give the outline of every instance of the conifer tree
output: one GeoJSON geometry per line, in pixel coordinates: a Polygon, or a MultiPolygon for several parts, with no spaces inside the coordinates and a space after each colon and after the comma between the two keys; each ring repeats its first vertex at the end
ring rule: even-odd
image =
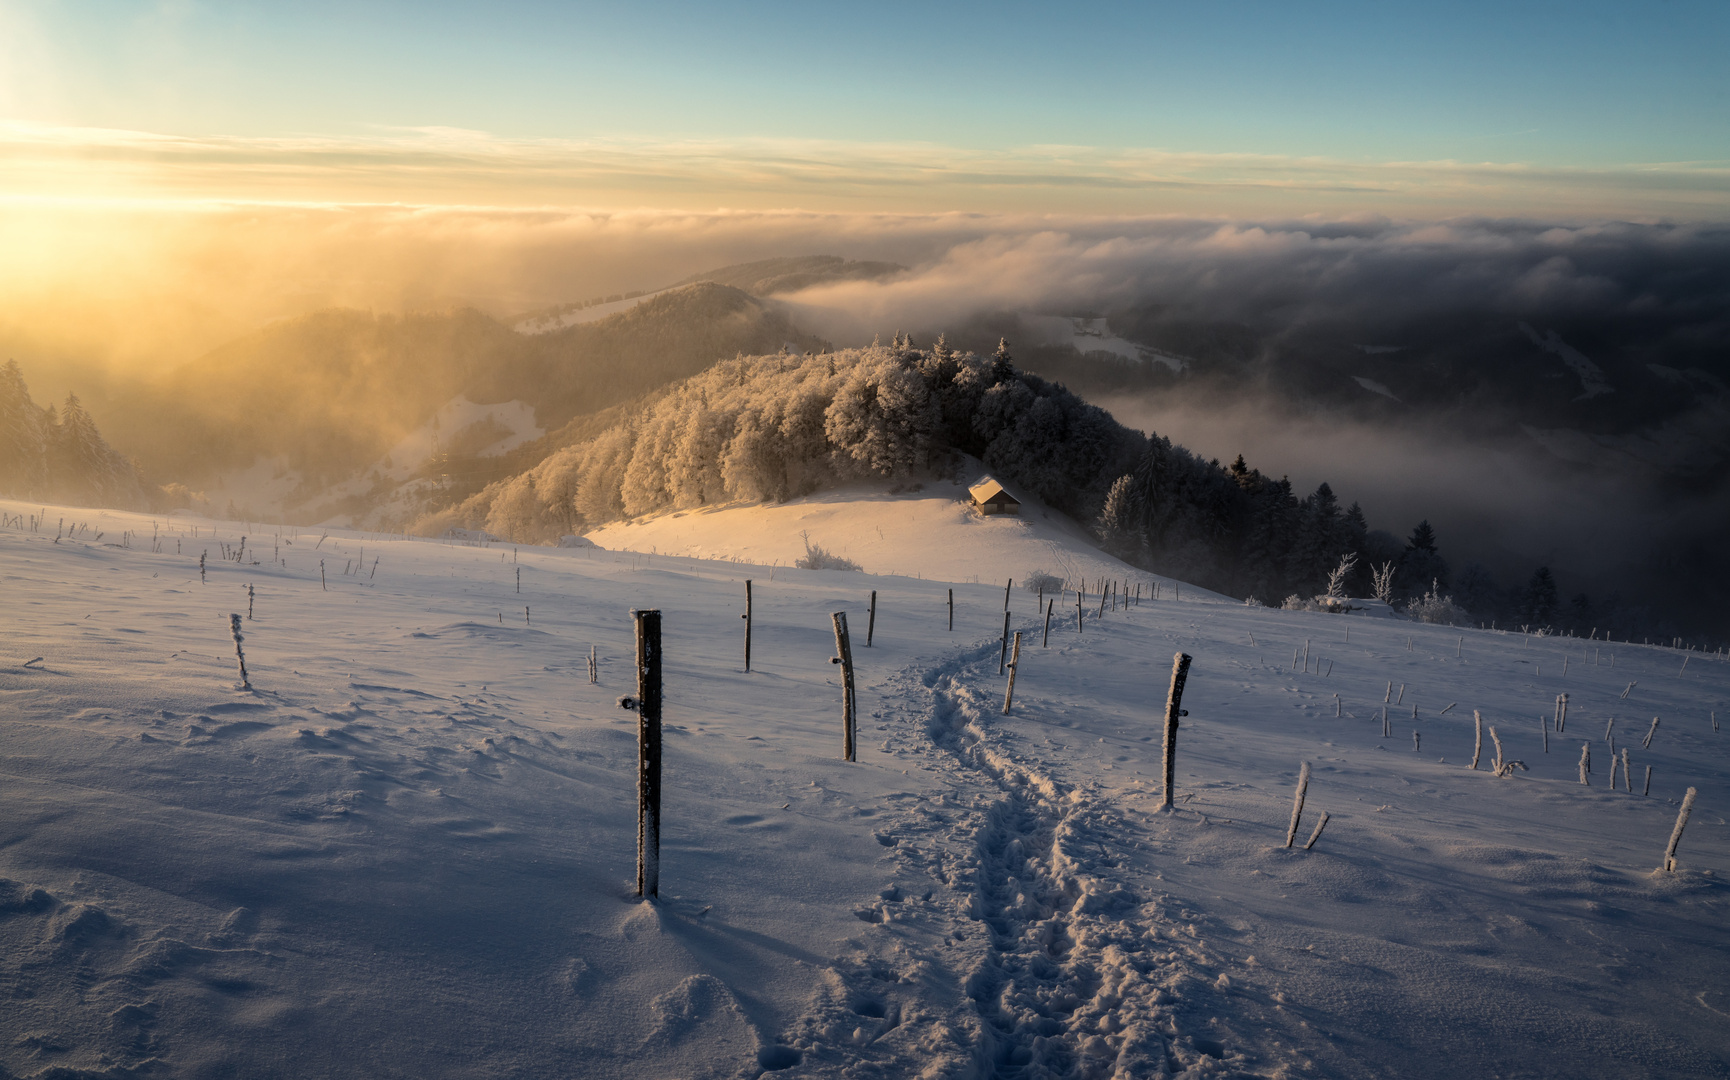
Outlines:
{"type": "Polygon", "coordinates": [[[31,399],[21,371],[15,360],[10,360],[0,371],[0,493],[20,497],[34,497],[44,495],[47,487],[49,439],[51,432],[46,414],[31,399]]]}

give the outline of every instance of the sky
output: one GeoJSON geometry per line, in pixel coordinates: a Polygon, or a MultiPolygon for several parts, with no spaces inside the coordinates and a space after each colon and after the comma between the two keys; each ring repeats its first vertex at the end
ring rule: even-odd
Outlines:
{"type": "Polygon", "coordinates": [[[1723,219],[1730,196],[1729,6],[1721,3],[1277,4],[908,4],[230,3],[0,0],[0,196],[31,199],[221,199],[474,205],[1096,213],[1564,213],[1635,218],[1723,219]]]}

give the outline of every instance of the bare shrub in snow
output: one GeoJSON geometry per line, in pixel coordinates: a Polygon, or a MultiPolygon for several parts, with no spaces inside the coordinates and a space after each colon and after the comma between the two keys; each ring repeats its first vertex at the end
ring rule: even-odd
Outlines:
{"type": "Polygon", "coordinates": [[[845,557],[828,551],[819,544],[812,543],[807,533],[802,533],[801,538],[805,545],[806,555],[795,562],[796,568],[807,569],[824,569],[854,571],[862,571],[860,564],[845,557]]]}
{"type": "Polygon", "coordinates": [[[1457,626],[1471,625],[1472,621],[1468,613],[1454,602],[1453,597],[1440,593],[1438,582],[1432,582],[1431,590],[1407,606],[1406,614],[1414,620],[1429,624],[1457,626]]]}
{"type": "Polygon", "coordinates": [[[1321,611],[1325,609],[1313,599],[1303,597],[1297,594],[1290,594],[1281,605],[1282,610],[1295,611],[1321,611]]]}
{"type": "Polygon", "coordinates": [[[1372,567],[1372,591],[1375,598],[1386,603],[1392,603],[1394,592],[1395,563],[1390,561],[1385,563],[1380,567],[1372,567]]]}
{"type": "Polygon", "coordinates": [[[1326,595],[1330,597],[1343,597],[1347,596],[1346,580],[1357,565],[1358,559],[1357,554],[1347,553],[1341,557],[1340,561],[1336,568],[1329,573],[1326,589],[1326,595]]]}
{"type": "Polygon", "coordinates": [[[1043,570],[1036,570],[1025,573],[1023,582],[1024,588],[1031,592],[1038,593],[1055,593],[1064,587],[1064,579],[1059,578],[1043,570]]]}

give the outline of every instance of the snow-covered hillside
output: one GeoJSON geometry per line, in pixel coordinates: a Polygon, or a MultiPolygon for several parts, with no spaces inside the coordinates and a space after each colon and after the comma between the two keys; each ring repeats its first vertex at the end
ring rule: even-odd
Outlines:
{"type": "MultiPolygon", "coordinates": [[[[968,500],[968,484],[960,480],[939,480],[893,494],[873,485],[852,485],[776,504],[741,503],[674,512],[600,527],[587,535],[602,548],[789,567],[804,556],[807,541],[856,562],[869,573],[974,583],[1026,579],[1041,571],[1070,583],[1139,578],[1181,596],[1186,587],[1172,579],[1148,574],[1098,550],[1082,529],[1068,517],[1044,506],[1017,485],[1005,485],[1022,502],[1021,514],[982,516],[968,500]]],[[[957,475],[982,476],[982,467],[973,461],[957,475]]],[[[1190,586],[1194,597],[1227,598],[1190,586]]]]}
{"type": "Polygon", "coordinates": [[[1192,593],[1127,609],[1060,607],[1046,646],[1031,594],[1011,595],[1012,625],[1024,633],[1012,711],[1004,716],[999,637],[1008,565],[956,589],[955,631],[947,630],[946,582],[606,551],[464,546],[351,534],[255,530],[234,562],[243,525],[47,507],[47,532],[0,528],[0,703],[0,1076],[1047,1076],[1723,1076],[1730,1072],[1728,735],[1720,735],[1730,666],[1672,651],[1251,608],[1192,593]],[[633,689],[630,609],[661,608],[666,637],[666,811],[660,903],[633,898],[636,723],[615,701],[633,689]],[[860,687],[860,761],[842,763],[830,612],[850,612],[860,687]],[[1159,720],[1175,651],[1194,656],[1178,743],[1174,812],[1159,812],[1159,720]],[[1526,768],[1505,779],[1470,767],[1475,709],[1526,768]],[[1675,874],[1655,873],[1686,787],[1700,789],[1675,874]],[[1608,787],[1606,725],[1630,753],[1634,791],[1608,787]],[[1284,844],[1300,763],[1314,768],[1297,847],[1284,844]],[[744,578],[755,579],[753,671],[740,660],[744,578]],[[228,615],[241,613],[251,690],[240,689],[228,615]],[[1566,732],[1543,731],[1559,692],[1571,695],[1566,732]],[[1582,742],[1591,746],[1591,786],[1576,782],[1582,742]],[[1301,847],[1322,811],[1331,818],[1312,851],[1301,847]]]}

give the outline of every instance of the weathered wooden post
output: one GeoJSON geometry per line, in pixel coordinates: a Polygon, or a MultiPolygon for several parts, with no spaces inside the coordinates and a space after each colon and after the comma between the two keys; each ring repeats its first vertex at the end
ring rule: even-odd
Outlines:
{"type": "Polygon", "coordinates": [[[1475,739],[1470,768],[1475,771],[1478,769],[1481,755],[1483,739],[1483,724],[1480,710],[1474,710],[1475,739]]]}
{"type": "Polygon", "coordinates": [[[743,648],[744,668],[747,673],[751,670],[751,642],[753,607],[752,581],[748,578],[745,582],[745,611],[742,617],[745,627],[743,648]]]}
{"type": "Polygon", "coordinates": [[[1012,656],[1009,665],[1009,674],[1003,711],[1005,715],[1010,713],[1019,661],[1019,656],[1021,645],[1022,631],[1016,631],[1014,635],[1012,656]]]}
{"type": "Polygon", "coordinates": [[[1578,765],[1578,776],[1580,784],[1590,786],[1589,776],[1590,770],[1590,743],[1583,743],[1581,756],[1578,765]]]}
{"type": "Polygon", "coordinates": [[[1682,803],[1677,820],[1667,846],[1662,869],[1667,872],[1674,872],[1676,868],[1676,853],[1696,797],[1697,789],[1689,786],[1682,803]]]}
{"type": "Polygon", "coordinates": [[[1180,717],[1188,714],[1181,707],[1181,699],[1192,657],[1182,652],[1175,654],[1171,680],[1165,712],[1162,771],[1163,783],[1160,807],[1167,809],[1172,808],[1175,765],[1175,750],[1180,717]]]}
{"type": "Polygon", "coordinates": [[[1048,647],[1050,626],[1052,615],[1054,610],[1055,598],[1047,602],[1047,609],[1045,615],[1042,648],[1048,647]]]}
{"type": "Polygon", "coordinates": [[[871,647],[874,635],[874,629],[875,615],[877,603],[877,590],[871,590],[870,601],[868,613],[868,623],[867,646],[871,647]]]}
{"type": "Polygon", "coordinates": [[[247,617],[248,621],[252,621],[253,619],[255,593],[254,593],[254,585],[248,584],[248,610],[247,617]]]}
{"type": "Polygon", "coordinates": [[[1004,603],[1005,610],[1007,611],[1010,604],[1011,592],[1013,584],[1013,578],[1007,579],[1004,603]]]}
{"type": "Polygon", "coordinates": [[[244,654],[242,645],[243,637],[241,630],[241,618],[238,613],[230,614],[230,624],[232,636],[236,649],[238,665],[243,689],[250,691],[251,687],[246,668],[244,654]]]}
{"type": "Polygon", "coordinates": [[[588,680],[590,684],[594,684],[598,682],[598,667],[596,646],[592,644],[588,659],[588,680]]]}
{"type": "Polygon", "coordinates": [[[832,618],[836,640],[837,656],[830,659],[832,663],[841,665],[843,689],[843,761],[855,761],[855,691],[854,672],[846,612],[834,612],[832,618]]]}
{"type": "Polygon", "coordinates": [[[1649,796],[1650,792],[1650,786],[1652,775],[1652,766],[1648,765],[1645,768],[1643,796],[1649,796]]]}
{"type": "Polygon", "coordinates": [[[1293,845],[1300,822],[1308,784],[1311,774],[1311,764],[1306,761],[1302,763],[1294,797],[1294,801],[1285,844],[1288,849],[1293,845]]]}
{"type": "Polygon", "coordinates": [[[661,611],[657,610],[632,610],[636,634],[637,696],[621,698],[621,707],[635,710],[639,717],[638,840],[637,896],[649,898],[658,896],[659,866],[659,844],[661,831],[662,679],[661,611]]]}
{"type": "Polygon", "coordinates": [[[1629,762],[1629,749],[1625,747],[1621,749],[1621,761],[1624,784],[1624,788],[1626,792],[1631,793],[1632,789],[1631,784],[1631,774],[1629,762]]]}
{"type": "Polygon", "coordinates": [[[1004,674],[1006,657],[1009,643],[1011,613],[1006,609],[1004,613],[1004,625],[1000,648],[1000,675],[1004,674]]]}
{"type": "Polygon", "coordinates": [[[1648,750],[1661,720],[1655,716],[1652,721],[1651,725],[1643,740],[1643,748],[1648,750]]]}
{"type": "Polygon", "coordinates": [[[1325,826],[1330,819],[1329,813],[1324,810],[1321,814],[1315,828],[1304,847],[1306,851],[1313,849],[1320,837],[1325,826]]]}
{"type": "Polygon", "coordinates": [[[954,606],[953,588],[948,588],[948,629],[951,633],[953,629],[954,606]]]}
{"type": "Polygon", "coordinates": [[[1076,625],[1078,634],[1082,632],[1083,616],[1083,597],[1082,590],[1078,588],[1077,595],[1076,618],[1076,625]]]}

